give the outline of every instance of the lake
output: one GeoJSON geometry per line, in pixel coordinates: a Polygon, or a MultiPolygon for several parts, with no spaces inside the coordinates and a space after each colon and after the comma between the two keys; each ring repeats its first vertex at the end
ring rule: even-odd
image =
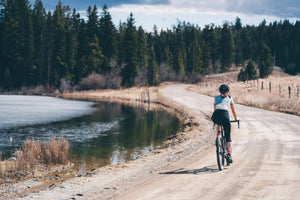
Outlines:
{"type": "Polygon", "coordinates": [[[174,134],[179,130],[180,124],[179,119],[165,111],[160,109],[148,111],[145,108],[137,106],[129,106],[118,103],[75,101],[49,97],[31,96],[16,96],[0,95],[0,151],[3,157],[8,158],[17,149],[23,144],[27,137],[42,141],[48,140],[52,137],[64,137],[69,141],[71,155],[78,161],[97,167],[111,164],[124,163],[129,160],[135,159],[139,156],[157,148],[162,145],[170,135],[174,134]]]}

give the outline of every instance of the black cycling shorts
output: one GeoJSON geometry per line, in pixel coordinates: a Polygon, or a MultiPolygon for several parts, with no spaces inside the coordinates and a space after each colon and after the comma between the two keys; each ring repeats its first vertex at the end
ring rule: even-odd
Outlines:
{"type": "Polygon", "coordinates": [[[224,127],[225,137],[227,142],[231,142],[231,125],[229,116],[229,112],[226,110],[216,109],[213,114],[211,118],[212,120],[215,124],[222,125],[224,127]]]}

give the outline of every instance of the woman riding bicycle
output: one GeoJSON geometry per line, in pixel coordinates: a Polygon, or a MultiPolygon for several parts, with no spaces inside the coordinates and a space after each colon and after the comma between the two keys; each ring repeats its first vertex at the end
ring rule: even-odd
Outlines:
{"type": "MultiPolygon", "coordinates": [[[[232,161],[231,152],[231,125],[229,115],[229,109],[231,108],[234,117],[236,121],[240,121],[237,118],[236,112],[234,107],[234,103],[232,97],[229,96],[229,86],[225,84],[222,84],[219,88],[220,95],[216,96],[215,97],[214,108],[214,112],[212,116],[212,120],[215,124],[222,125],[224,128],[225,135],[226,141],[227,156],[227,160],[231,163],[234,161],[232,161]]],[[[217,126],[217,129],[219,135],[220,133],[220,126],[217,126]]]]}

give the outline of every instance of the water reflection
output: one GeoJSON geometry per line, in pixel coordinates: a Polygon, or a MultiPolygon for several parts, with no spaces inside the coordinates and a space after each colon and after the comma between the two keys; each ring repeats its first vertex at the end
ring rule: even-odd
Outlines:
{"type": "Polygon", "coordinates": [[[72,151],[77,157],[87,161],[90,164],[95,162],[99,165],[113,164],[120,163],[136,158],[140,155],[154,149],[165,141],[169,135],[173,134],[179,129],[179,121],[177,118],[162,110],[151,111],[147,112],[144,108],[132,107],[114,103],[112,104],[102,103],[98,105],[97,112],[90,117],[93,119],[101,119],[105,120],[109,119],[105,124],[114,124],[109,130],[105,131],[100,135],[87,143],[77,143],[72,151]]]}
{"type": "Polygon", "coordinates": [[[179,129],[180,123],[177,118],[162,110],[147,111],[143,108],[139,107],[133,107],[115,103],[109,103],[99,102],[94,107],[96,111],[92,114],[64,121],[45,124],[11,128],[0,130],[1,135],[8,138],[12,137],[13,141],[0,145],[0,151],[7,156],[17,148],[28,138],[32,137],[42,141],[47,140],[53,136],[64,136],[70,143],[71,154],[79,161],[86,161],[89,165],[100,166],[111,164],[121,163],[135,158],[161,145],[166,140],[169,135],[173,134],[179,129]]]}

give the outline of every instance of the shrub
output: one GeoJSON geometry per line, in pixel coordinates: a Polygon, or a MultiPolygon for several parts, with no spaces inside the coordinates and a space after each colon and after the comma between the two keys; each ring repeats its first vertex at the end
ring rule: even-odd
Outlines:
{"type": "Polygon", "coordinates": [[[71,81],[67,78],[62,78],[61,81],[60,88],[60,92],[63,93],[63,92],[72,90],[71,81]]]}
{"type": "Polygon", "coordinates": [[[135,79],[135,85],[140,87],[141,86],[145,86],[147,82],[147,72],[146,67],[142,67],[138,73],[135,79]]]}
{"type": "Polygon", "coordinates": [[[93,73],[93,74],[88,75],[87,77],[82,79],[80,83],[80,89],[84,90],[97,89],[101,89],[105,88],[105,80],[101,75],[93,73]]]}
{"type": "Polygon", "coordinates": [[[0,182],[4,180],[8,177],[9,178],[13,178],[17,179],[21,176],[26,176],[34,173],[36,169],[43,168],[43,166],[49,166],[53,165],[60,164],[64,165],[69,163],[69,145],[68,141],[64,138],[52,138],[48,141],[45,141],[42,145],[40,142],[33,139],[26,139],[25,143],[22,146],[20,150],[15,153],[16,157],[16,161],[0,161],[0,182]]]}
{"type": "Polygon", "coordinates": [[[66,164],[68,161],[69,145],[68,141],[64,138],[57,139],[53,138],[48,142],[44,141],[44,151],[43,155],[44,159],[44,163],[49,164],[66,164]]]}
{"type": "Polygon", "coordinates": [[[121,87],[121,83],[122,79],[121,76],[116,73],[111,72],[105,75],[104,76],[105,81],[106,85],[106,88],[113,89],[119,89],[121,87]]]}
{"type": "Polygon", "coordinates": [[[192,73],[188,75],[186,75],[185,79],[185,83],[186,82],[194,84],[199,82],[203,80],[203,75],[195,73],[194,71],[193,73],[192,73]]]}
{"type": "Polygon", "coordinates": [[[246,70],[242,69],[241,69],[239,74],[238,75],[238,80],[241,81],[252,80],[257,78],[256,72],[257,73],[255,65],[253,61],[251,60],[250,60],[247,65],[245,69],[246,70]]]}
{"type": "Polygon", "coordinates": [[[40,163],[43,158],[42,153],[42,149],[41,145],[39,141],[34,141],[34,139],[26,139],[26,141],[24,145],[22,145],[22,148],[21,153],[18,159],[19,167],[27,167],[32,168],[40,163]]]}
{"type": "Polygon", "coordinates": [[[272,57],[270,48],[266,45],[263,45],[262,49],[261,50],[260,55],[258,60],[259,64],[259,74],[260,78],[265,78],[272,73],[273,69],[272,64],[272,57]]]}

